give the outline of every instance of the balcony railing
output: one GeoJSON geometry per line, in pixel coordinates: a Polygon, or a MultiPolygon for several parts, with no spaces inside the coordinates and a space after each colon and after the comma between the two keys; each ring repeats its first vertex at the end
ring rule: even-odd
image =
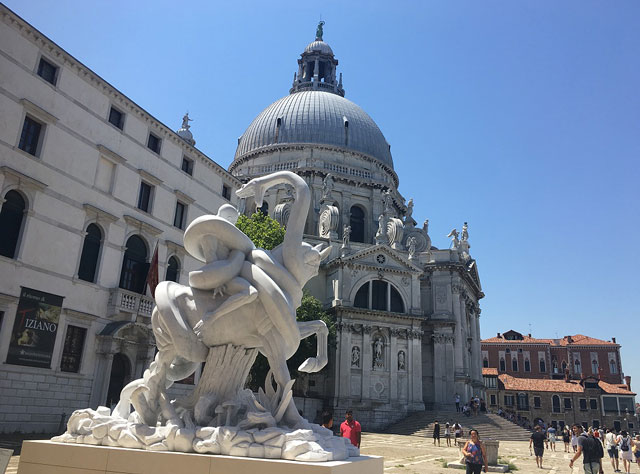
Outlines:
{"type": "Polygon", "coordinates": [[[110,313],[129,313],[143,316],[150,317],[154,306],[154,300],[150,297],[119,288],[113,288],[110,290],[109,303],[109,307],[110,313]]]}

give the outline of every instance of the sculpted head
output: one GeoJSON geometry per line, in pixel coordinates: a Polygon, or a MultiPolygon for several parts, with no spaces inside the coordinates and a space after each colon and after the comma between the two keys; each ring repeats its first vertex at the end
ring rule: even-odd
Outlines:
{"type": "Polygon", "coordinates": [[[317,275],[320,264],[324,259],[328,257],[331,251],[331,247],[328,247],[323,250],[321,250],[324,244],[320,244],[313,246],[305,242],[302,242],[302,266],[301,279],[300,283],[303,285],[313,277],[317,275]]]}

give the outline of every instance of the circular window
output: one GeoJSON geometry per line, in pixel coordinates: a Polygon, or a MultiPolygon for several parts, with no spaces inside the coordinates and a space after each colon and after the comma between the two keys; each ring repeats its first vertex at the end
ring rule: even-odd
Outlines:
{"type": "Polygon", "coordinates": [[[376,259],[379,264],[384,264],[386,261],[386,257],[382,254],[378,254],[380,255],[377,255],[376,259]]]}

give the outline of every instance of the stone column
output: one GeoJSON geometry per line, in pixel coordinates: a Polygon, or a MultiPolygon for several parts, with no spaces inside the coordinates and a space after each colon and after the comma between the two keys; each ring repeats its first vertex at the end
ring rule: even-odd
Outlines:
{"type": "Polygon", "coordinates": [[[351,338],[351,325],[344,323],[340,323],[338,348],[339,347],[338,355],[336,363],[337,365],[337,371],[335,379],[335,392],[339,399],[347,399],[350,395],[350,388],[351,352],[352,343],[351,338]]]}
{"type": "Polygon", "coordinates": [[[421,353],[422,345],[422,333],[419,329],[408,332],[408,353],[406,358],[407,368],[407,373],[409,377],[408,384],[408,399],[413,405],[413,410],[424,410],[424,405],[422,387],[422,358],[421,353]]]}
{"type": "Polygon", "coordinates": [[[370,399],[371,397],[370,393],[371,387],[371,375],[373,360],[371,338],[371,326],[364,325],[363,328],[363,341],[361,351],[362,377],[362,388],[361,393],[362,399],[370,399]]]}
{"type": "MultiPolygon", "coordinates": [[[[388,360],[389,360],[389,380],[390,400],[398,400],[398,363],[397,354],[398,350],[397,343],[397,330],[393,327],[389,332],[389,344],[390,352],[388,360]]],[[[408,399],[412,398],[408,393],[408,399]]]]}
{"type": "Polygon", "coordinates": [[[446,377],[446,355],[444,343],[444,335],[436,331],[432,336],[434,352],[433,367],[434,397],[434,401],[437,407],[447,403],[446,396],[444,392],[446,377]]]}
{"type": "MultiPolygon", "coordinates": [[[[456,375],[463,374],[464,372],[464,343],[462,331],[462,320],[459,302],[459,291],[458,287],[454,285],[452,288],[453,292],[453,308],[455,323],[455,335],[454,347],[455,359],[455,371],[456,375]]],[[[458,393],[462,396],[461,392],[458,393]]]]}

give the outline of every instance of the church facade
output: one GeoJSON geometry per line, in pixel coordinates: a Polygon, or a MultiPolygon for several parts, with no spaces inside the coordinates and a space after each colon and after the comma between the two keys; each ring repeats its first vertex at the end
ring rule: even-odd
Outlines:
{"type": "MultiPolygon", "coordinates": [[[[399,178],[394,170],[390,147],[377,125],[362,108],[345,98],[342,75],[337,72],[338,61],[329,45],[322,40],[322,23],[314,40],[303,51],[288,95],[276,101],[258,115],[239,139],[236,155],[228,170],[241,181],[281,170],[289,170],[303,177],[312,190],[312,201],[306,225],[306,239],[313,244],[324,242],[332,247],[332,254],[321,267],[320,274],[306,286],[335,317],[338,329],[337,346],[326,370],[303,381],[303,395],[321,399],[339,415],[348,408],[354,409],[359,420],[371,428],[380,428],[412,411],[451,406],[457,393],[464,400],[484,393],[480,344],[479,301],[483,296],[475,259],[471,258],[467,224],[450,233],[450,248],[440,249],[432,245],[427,222],[419,225],[413,218],[413,200],[407,202],[399,191],[399,178]]],[[[292,191],[283,187],[266,196],[261,209],[286,226],[292,191]]],[[[247,202],[244,211],[251,212],[257,206],[247,202]]]]}

